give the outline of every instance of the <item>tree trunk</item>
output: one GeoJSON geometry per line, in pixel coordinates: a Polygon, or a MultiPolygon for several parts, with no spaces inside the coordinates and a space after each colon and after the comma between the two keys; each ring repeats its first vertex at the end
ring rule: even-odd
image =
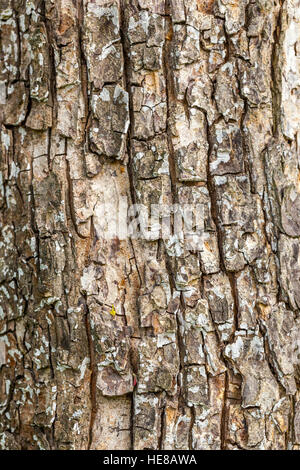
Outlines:
{"type": "Polygon", "coordinates": [[[300,316],[300,184],[299,161],[300,135],[300,0],[1,0],[1,62],[0,77],[2,171],[0,265],[0,448],[11,449],[300,449],[300,316]],[[204,233],[197,248],[175,234],[168,238],[155,231],[149,236],[114,236],[114,218],[124,200],[131,211],[131,204],[176,207],[199,204],[203,210],[204,233]]]}

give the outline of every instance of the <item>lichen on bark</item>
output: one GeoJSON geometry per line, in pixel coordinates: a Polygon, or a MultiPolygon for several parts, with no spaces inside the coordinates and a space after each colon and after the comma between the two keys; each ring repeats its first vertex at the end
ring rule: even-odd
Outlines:
{"type": "Polygon", "coordinates": [[[1,123],[0,184],[0,449],[267,449],[300,449],[300,340],[299,333],[300,283],[299,252],[300,220],[299,150],[300,146],[300,0],[1,0],[0,119],[1,123]],[[105,200],[116,204],[125,197],[130,204],[203,205],[205,217],[205,239],[200,251],[192,250],[178,240],[167,241],[158,234],[150,239],[107,239],[103,233],[110,228],[100,212],[105,200]]]}

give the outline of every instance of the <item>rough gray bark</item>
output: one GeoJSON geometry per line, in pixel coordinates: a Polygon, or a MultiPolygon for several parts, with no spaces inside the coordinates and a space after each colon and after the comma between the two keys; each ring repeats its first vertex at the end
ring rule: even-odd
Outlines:
{"type": "Polygon", "coordinates": [[[300,444],[299,335],[300,278],[300,179],[299,174],[300,122],[300,5],[299,0],[112,0],[1,0],[1,51],[0,88],[1,110],[1,185],[0,298],[0,448],[13,449],[298,449],[300,444]],[[205,206],[206,237],[202,252],[193,252],[177,241],[105,240],[98,208],[106,197],[116,202],[121,195],[141,204],[199,202],[205,206]]]}

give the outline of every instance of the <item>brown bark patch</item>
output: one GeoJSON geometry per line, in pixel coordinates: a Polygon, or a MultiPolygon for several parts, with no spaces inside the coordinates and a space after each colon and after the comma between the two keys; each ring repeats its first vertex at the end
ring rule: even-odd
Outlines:
{"type": "Polygon", "coordinates": [[[198,11],[199,11],[206,14],[212,14],[214,4],[214,0],[197,0],[197,7],[198,11]]]}

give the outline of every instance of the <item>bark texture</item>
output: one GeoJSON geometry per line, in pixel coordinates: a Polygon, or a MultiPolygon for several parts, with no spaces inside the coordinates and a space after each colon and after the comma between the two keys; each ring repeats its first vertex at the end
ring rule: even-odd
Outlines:
{"type": "Polygon", "coordinates": [[[0,0],[1,42],[0,91],[1,144],[0,335],[0,448],[10,449],[300,449],[300,369],[299,365],[300,251],[300,184],[299,161],[300,137],[300,0],[44,0],[0,0]],[[205,206],[206,237],[202,252],[191,252],[178,240],[106,240],[98,208],[106,197],[116,202],[121,195],[138,204],[199,202],[205,206]]]}

